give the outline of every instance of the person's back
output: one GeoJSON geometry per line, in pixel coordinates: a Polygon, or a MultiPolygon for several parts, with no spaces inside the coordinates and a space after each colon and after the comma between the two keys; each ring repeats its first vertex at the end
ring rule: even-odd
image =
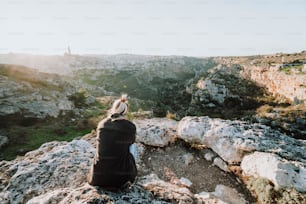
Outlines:
{"type": "Polygon", "coordinates": [[[124,118],[124,115],[127,111],[127,107],[126,100],[121,100],[119,103],[118,100],[114,103],[111,116],[100,122],[97,129],[97,148],[93,166],[89,176],[89,183],[92,185],[99,186],[103,188],[114,189],[121,187],[128,182],[134,182],[135,178],[137,174],[137,170],[134,157],[129,151],[129,147],[135,142],[136,128],[133,123],[124,118]]]}

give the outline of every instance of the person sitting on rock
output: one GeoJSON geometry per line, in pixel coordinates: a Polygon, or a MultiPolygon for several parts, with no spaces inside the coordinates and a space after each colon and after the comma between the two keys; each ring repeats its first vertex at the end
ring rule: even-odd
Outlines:
{"type": "Polygon", "coordinates": [[[135,161],[135,148],[134,144],[136,135],[136,127],[133,123],[126,119],[126,115],[128,110],[128,106],[127,95],[122,95],[122,97],[114,102],[111,110],[109,116],[105,119],[99,122],[97,129],[97,133],[96,152],[91,170],[88,177],[89,184],[107,189],[120,189],[130,183],[133,183],[137,174],[137,169],[135,161]]]}

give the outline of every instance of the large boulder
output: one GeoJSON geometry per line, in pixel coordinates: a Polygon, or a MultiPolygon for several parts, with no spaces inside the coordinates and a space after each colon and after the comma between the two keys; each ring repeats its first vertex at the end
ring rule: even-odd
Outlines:
{"type": "Polygon", "coordinates": [[[204,140],[207,132],[212,129],[211,128],[211,123],[210,125],[211,120],[210,118],[206,116],[207,117],[185,117],[178,123],[177,130],[178,137],[190,143],[195,143],[204,144],[204,140]]]}
{"type": "Polygon", "coordinates": [[[86,177],[89,171],[94,155],[95,150],[86,140],[75,140],[69,143],[65,142],[52,142],[44,144],[39,149],[27,153],[22,159],[18,159],[10,162],[4,161],[0,163],[0,174],[5,175],[5,177],[9,178],[6,186],[0,194],[0,203],[23,203],[33,197],[47,192],[52,189],[59,188],[64,188],[68,187],[72,188],[76,188],[86,181],[86,177]]]}
{"type": "Polygon", "coordinates": [[[306,150],[305,152],[306,141],[293,139],[283,134],[264,125],[256,124],[251,124],[241,121],[233,121],[218,119],[212,119],[208,117],[185,117],[179,122],[177,130],[178,136],[188,142],[204,144],[215,152],[225,161],[231,165],[241,164],[242,169],[244,176],[260,177],[267,178],[276,186],[283,188],[293,188],[298,191],[305,192],[306,174],[306,150]]]}
{"type": "Polygon", "coordinates": [[[259,152],[255,152],[251,154],[244,157],[242,161],[241,166],[243,172],[246,176],[261,177],[268,179],[274,183],[278,187],[285,187],[289,188],[293,187],[297,190],[301,192],[306,192],[306,170],[305,165],[299,162],[289,161],[280,157],[275,154],[271,153],[259,152]]]}
{"type": "Polygon", "coordinates": [[[163,147],[168,145],[170,143],[175,141],[176,135],[176,130],[177,122],[174,120],[163,118],[154,118],[150,119],[145,119],[132,121],[135,123],[137,130],[136,141],[147,145],[159,147],[163,147]]]}
{"type": "Polygon", "coordinates": [[[179,123],[177,129],[177,134],[179,138],[191,143],[198,143],[203,144],[210,148],[219,155],[222,159],[230,164],[240,163],[245,155],[257,151],[274,153],[289,160],[303,162],[301,163],[306,164],[306,153],[305,149],[306,141],[293,139],[283,134],[264,125],[247,123],[242,121],[234,121],[218,119],[212,119],[206,116],[202,117],[184,117],[179,123]]]}

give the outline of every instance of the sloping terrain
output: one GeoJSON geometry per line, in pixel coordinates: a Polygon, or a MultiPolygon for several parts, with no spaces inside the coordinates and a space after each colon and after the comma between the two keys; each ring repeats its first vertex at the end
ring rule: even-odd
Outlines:
{"type": "Polygon", "coordinates": [[[305,139],[306,132],[305,83],[306,78],[304,67],[305,53],[295,53],[290,55],[201,58],[173,56],[103,55],[80,56],[76,55],[55,56],[0,55],[0,104],[0,160],[13,160],[1,162],[0,173],[0,201],[10,203],[27,203],[54,202],[58,203],[85,202],[91,203],[100,202],[177,203],[245,203],[257,201],[263,203],[305,203],[305,141],[296,139],[305,139]],[[94,131],[98,121],[105,117],[112,103],[122,93],[128,93],[130,113],[128,117],[137,124],[137,140],[139,180],[128,192],[113,193],[89,186],[85,178],[92,160],[95,140],[94,131]],[[84,139],[70,142],[58,142],[44,143],[50,141],[70,141],[90,132],[84,139]]]}
{"type": "Polygon", "coordinates": [[[0,96],[1,100],[0,107],[0,117],[6,117],[6,120],[1,120],[2,123],[6,122],[8,117],[14,117],[14,115],[20,115],[14,118],[15,122],[23,117],[28,118],[37,118],[58,117],[61,111],[72,111],[74,107],[73,101],[69,101],[68,97],[76,92],[75,88],[67,82],[62,80],[60,76],[56,74],[41,73],[36,70],[22,66],[8,65],[0,65],[0,73],[1,81],[0,96]]]}
{"type": "Polygon", "coordinates": [[[71,140],[79,132],[82,134],[89,131],[87,127],[82,130],[77,130],[76,122],[71,121],[79,111],[77,107],[79,102],[78,99],[85,99],[80,101],[86,104],[86,98],[78,97],[74,96],[81,96],[76,88],[66,81],[60,75],[56,74],[41,73],[38,70],[22,66],[12,65],[0,65],[0,133],[6,140],[6,145],[2,145],[1,149],[0,158],[13,159],[17,155],[21,155],[30,150],[37,148],[44,142],[57,139],[60,140],[71,140]]]}

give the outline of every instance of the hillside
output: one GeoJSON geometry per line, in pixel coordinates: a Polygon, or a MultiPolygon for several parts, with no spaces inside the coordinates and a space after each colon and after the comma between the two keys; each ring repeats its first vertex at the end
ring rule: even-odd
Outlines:
{"type": "Polygon", "coordinates": [[[305,185],[306,87],[305,52],[299,53],[241,57],[221,57],[201,58],[177,56],[101,55],[86,55],[42,56],[15,54],[0,55],[0,161],[0,203],[31,203],[52,202],[72,203],[116,202],[165,203],[252,203],[256,200],[260,203],[303,203],[305,199],[305,185]],[[112,103],[122,93],[127,93],[129,97],[129,117],[137,126],[137,150],[141,156],[138,162],[140,180],[127,192],[120,194],[114,194],[88,186],[84,177],[92,161],[95,139],[95,129],[98,122],[105,117],[112,103]],[[29,178],[23,185],[19,185],[21,178],[29,178]],[[48,171],[54,167],[54,174],[48,171]],[[66,166],[61,165],[64,159],[66,166]],[[74,169],[77,165],[81,170],[74,169]],[[46,183],[43,189],[41,183],[46,183]],[[65,169],[62,173],[58,169],[65,169]]]}

